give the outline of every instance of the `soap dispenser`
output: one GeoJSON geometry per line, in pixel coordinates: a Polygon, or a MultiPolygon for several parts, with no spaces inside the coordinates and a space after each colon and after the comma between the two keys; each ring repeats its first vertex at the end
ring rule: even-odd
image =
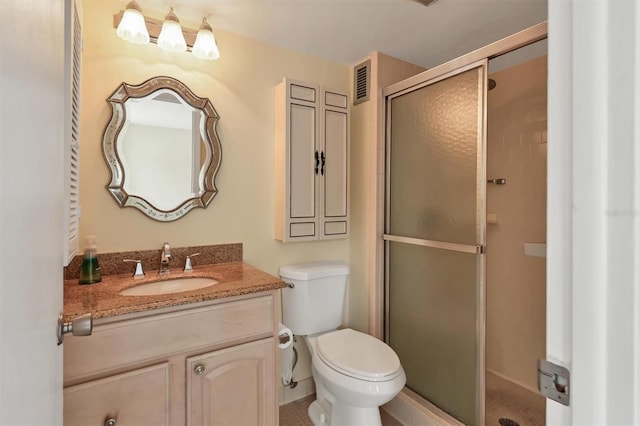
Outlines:
{"type": "Polygon", "coordinates": [[[97,258],[96,237],[92,235],[88,235],[85,240],[85,248],[83,260],[80,273],[79,284],[90,284],[97,283],[102,281],[101,274],[97,258]]]}

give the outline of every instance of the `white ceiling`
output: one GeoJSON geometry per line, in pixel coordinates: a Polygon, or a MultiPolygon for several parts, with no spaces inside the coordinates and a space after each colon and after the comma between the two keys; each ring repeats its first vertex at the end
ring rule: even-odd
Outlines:
{"type": "Polygon", "coordinates": [[[178,17],[198,22],[206,15],[214,30],[218,28],[264,42],[352,66],[375,50],[426,67],[435,66],[547,19],[547,0],[438,0],[427,7],[412,0],[137,0],[143,10],[164,11],[173,6],[178,17]]]}

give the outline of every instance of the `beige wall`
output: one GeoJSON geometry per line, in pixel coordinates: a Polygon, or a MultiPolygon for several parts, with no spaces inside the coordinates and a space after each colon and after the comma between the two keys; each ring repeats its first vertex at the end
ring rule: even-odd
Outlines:
{"type": "MultiPolygon", "coordinates": [[[[246,261],[274,275],[282,264],[319,259],[349,260],[349,240],[322,242],[283,244],[273,239],[273,181],[274,171],[273,88],[284,76],[321,84],[346,92],[350,86],[348,67],[281,49],[222,31],[216,31],[222,57],[217,61],[202,61],[187,53],[166,53],[153,44],[141,46],[128,43],[118,38],[112,26],[112,15],[122,9],[126,2],[84,0],[84,40],[82,94],[81,196],[82,216],[80,232],[82,242],[86,234],[96,234],[99,252],[160,248],[164,240],[175,246],[238,242],[243,242],[246,261]],[[151,77],[165,75],[179,79],[200,96],[209,98],[221,117],[217,128],[223,151],[221,168],[216,180],[219,192],[207,209],[194,209],[183,218],[172,223],[162,223],[151,220],[134,208],[119,208],[105,187],[109,180],[109,172],[101,152],[101,135],[111,113],[106,100],[121,82],[140,83],[151,77]]],[[[161,18],[163,14],[145,10],[146,15],[161,18]]],[[[198,24],[182,23],[194,29],[198,24]]]]}
{"type": "Polygon", "coordinates": [[[375,51],[367,59],[371,59],[371,81],[369,101],[353,106],[351,112],[351,236],[350,252],[351,264],[351,275],[348,306],[350,327],[381,337],[381,319],[375,309],[382,307],[382,246],[381,242],[382,224],[382,210],[384,191],[384,124],[380,121],[384,100],[381,89],[425,70],[424,68],[375,51]]]}
{"type": "Polygon", "coordinates": [[[507,185],[487,185],[487,212],[497,214],[499,223],[487,225],[487,369],[533,390],[537,389],[536,360],[545,357],[546,299],[545,258],[524,255],[523,242],[546,242],[546,167],[547,145],[546,141],[547,61],[544,56],[489,75],[498,83],[488,96],[488,148],[487,171],[488,178],[507,177],[507,185]]]}
{"type": "MultiPolygon", "coordinates": [[[[274,122],[273,87],[285,77],[316,83],[345,92],[350,89],[349,67],[264,44],[234,34],[215,30],[222,57],[216,61],[202,61],[187,53],[166,53],[153,44],[143,46],[130,44],[118,38],[112,26],[113,14],[123,9],[126,1],[84,0],[84,44],[82,77],[81,196],[82,217],[80,230],[81,244],[87,234],[97,235],[99,252],[160,248],[165,240],[174,247],[234,242],[243,242],[245,261],[275,275],[281,265],[306,261],[327,259],[349,261],[349,240],[283,244],[273,239],[274,122]],[[121,82],[140,83],[152,77],[161,75],[171,76],[183,82],[199,96],[209,98],[221,117],[217,128],[223,151],[221,168],[216,180],[219,192],[207,209],[194,209],[183,218],[172,223],[160,223],[148,218],[133,208],[120,209],[105,187],[109,180],[109,171],[103,158],[101,148],[102,132],[111,114],[106,100],[121,82]]],[[[302,351],[300,365],[296,370],[296,380],[311,376],[305,344],[300,340],[296,346],[302,351]]],[[[146,15],[160,19],[165,14],[144,10],[146,15]]],[[[197,24],[182,21],[182,25],[197,28],[197,24]]]]}

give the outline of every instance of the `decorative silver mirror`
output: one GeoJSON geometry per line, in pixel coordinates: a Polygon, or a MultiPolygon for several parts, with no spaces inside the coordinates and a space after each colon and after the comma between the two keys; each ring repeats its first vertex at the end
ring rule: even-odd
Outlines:
{"type": "Polygon", "coordinates": [[[196,96],[186,85],[171,77],[154,77],[138,85],[122,83],[107,100],[112,109],[112,116],[103,133],[103,153],[111,173],[111,181],[106,187],[121,207],[135,207],[151,218],[160,221],[172,221],[178,219],[195,207],[206,207],[217,193],[214,180],[221,161],[221,145],[216,132],[216,125],[219,117],[209,99],[196,96]]]}

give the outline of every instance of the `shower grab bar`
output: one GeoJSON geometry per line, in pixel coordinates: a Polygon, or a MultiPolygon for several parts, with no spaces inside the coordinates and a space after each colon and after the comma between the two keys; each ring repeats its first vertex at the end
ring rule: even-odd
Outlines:
{"type": "Polygon", "coordinates": [[[458,252],[462,252],[474,254],[485,254],[485,245],[472,245],[453,243],[431,240],[421,239],[385,234],[383,236],[383,240],[411,244],[440,249],[444,249],[458,252]]]}

